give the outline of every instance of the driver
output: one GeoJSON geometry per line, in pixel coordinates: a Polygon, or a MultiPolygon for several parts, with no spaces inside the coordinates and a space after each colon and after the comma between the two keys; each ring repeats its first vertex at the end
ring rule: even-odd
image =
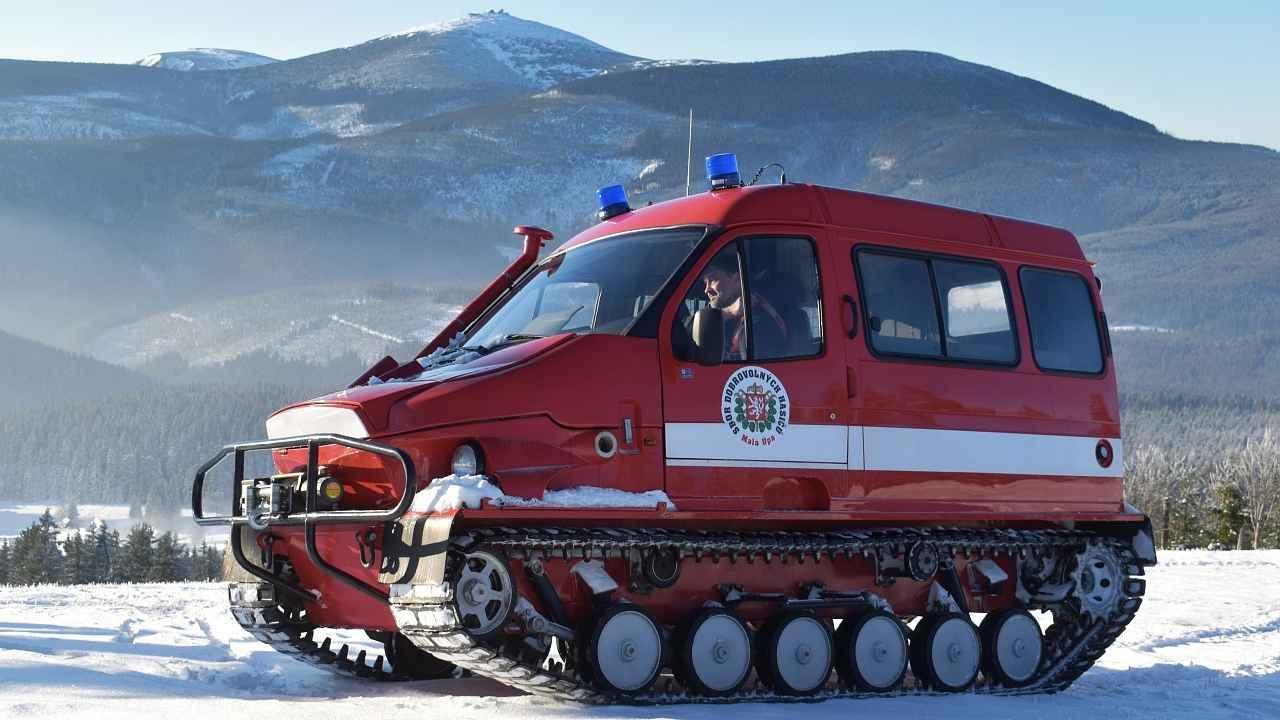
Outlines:
{"type": "MultiPolygon", "coordinates": [[[[717,254],[702,275],[703,291],[710,306],[722,310],[725,325],[724,336],[725,340],[724,357],[725,361],[741,361],[746,359],[747,341],[745,323],[745,308],[742,297],[742,287],[737,254],[734,248],[730,247],[717,254]]],[[[760,293],[753,293],[751,305],[753,322],[752,338],[756,355],[760,357],[776,357],[786,353],[781,351],[786,347],[787,328],[782,316],[760,293]]]]}

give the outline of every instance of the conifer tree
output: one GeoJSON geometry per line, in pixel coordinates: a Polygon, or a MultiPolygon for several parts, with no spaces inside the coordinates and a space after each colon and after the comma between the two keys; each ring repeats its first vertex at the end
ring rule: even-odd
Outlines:
{"type": "Polygon", "coordinates": [[[49,509],[48,509],[29,527],[20,534],[13,546],[11,580],[14,584],[32,584],[57,582],[61,578],[62,566],[62,556],[56,544],[56,524],[49,509]]]}
{"type": "Polygon", "coordinates": [[[104,569],[103,582],[122,582],[123,571],[122,546],[119,532],[113,529],[109,530],[103,524],[100,541],[107,559],[104,569]]]}
{"type": "Polygon", "coordinates": [[[132,528],[121,549],[120,556],[119,580],[125,582],[145,582],[151,580],[154,552],[154,532],[150,526],[145,523],[140,523],[132,528]]]}
{"type": "Polygon", "coordinates": [[[111,566],[114,554],[110,544],[111,537],[104,522],[97,521],[90,524],[85,541],[86,562],[88,582],[96,583],[109,582],[112,578],[111,566]]]}
{"type": "Polygon", "coordinates": [[[64,559],[61,580],[62,584],[83,584],[92,582],[90,562],[91,558],[81,533],[77,531],[67,537],[63,544],[64,559]]]}
{"type": "Polygon", "coordinates": [[[216,581],[222,578],[222,551],[203,542],[193,554],[192,572],[189,579],[200,581],[216,581]]]}
{"type": "Polygon", "coordinates": [[[184,551],[176,536],[173,532],[165,532],[156,539],[152,553],[149,577],[151,581],[163,582],[185,579],[183,556],[184,551]]]}
{"type": "Polygon", "coordinates": [[[12,556],[9,541],[0,541],[0,585],[6,585],[10,583],[11,565],[12,556]]]}

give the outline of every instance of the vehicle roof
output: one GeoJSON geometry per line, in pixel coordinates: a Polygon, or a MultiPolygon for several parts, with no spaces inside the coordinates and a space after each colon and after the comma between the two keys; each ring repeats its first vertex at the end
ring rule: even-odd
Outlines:
{"type": "Polygon", "coordinates": [[[894,197],[807,184],[791,184],[744,187],[707,192],[644,206],[602,222],[574,236],[560,247],[566,249],[604,236],[637,230],[688,225],[711,225],[725,227],[748,223],[809,223],[890,233],[1028,252],[1057,258],[1084,261],[1085,257],[1075,237],[1065,229],[1015,219],[894,197]]]}

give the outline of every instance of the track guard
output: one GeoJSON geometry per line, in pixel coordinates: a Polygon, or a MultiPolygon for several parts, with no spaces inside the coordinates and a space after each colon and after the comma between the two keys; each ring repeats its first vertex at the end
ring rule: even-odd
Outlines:
{"type": "Polygon", "coordinates": [[[400,519],[402,520],[389,526],[384,541],[384,560],[379,577],[379,582],[389,585],[430,586],[444,587],[447,552],[456,512],[400,519]]]}

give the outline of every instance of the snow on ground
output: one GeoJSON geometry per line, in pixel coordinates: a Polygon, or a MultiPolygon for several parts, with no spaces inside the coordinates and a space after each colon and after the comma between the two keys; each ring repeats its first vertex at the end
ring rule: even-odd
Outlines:
{"type": "Polygon", "coordinates": [[[132,718],[169,717],[376,718],[448,717],[452,720],[491,720],[495,715],[536,720],[667,718],[683,720],[717,720],[729,712],[742,720],[780,720],[800,713],[811,720],[908,718],[1121,720],[1127,718],[1280,718],[1280,551],[1248,552],[1164,552],[1161,565],[1150,570],[1147,599],[1136,620],[1102,661],[1064,694],[1008,698],[972,695],[834,701],[810,705],[679,706],[656,708],[587,708],[524,696],[485,679],[376,684],[339,679],[270,650],[241,631],[226,610],[223,585],[203,583],[107,586],[0,588],[0,717],[132,718]]]}

